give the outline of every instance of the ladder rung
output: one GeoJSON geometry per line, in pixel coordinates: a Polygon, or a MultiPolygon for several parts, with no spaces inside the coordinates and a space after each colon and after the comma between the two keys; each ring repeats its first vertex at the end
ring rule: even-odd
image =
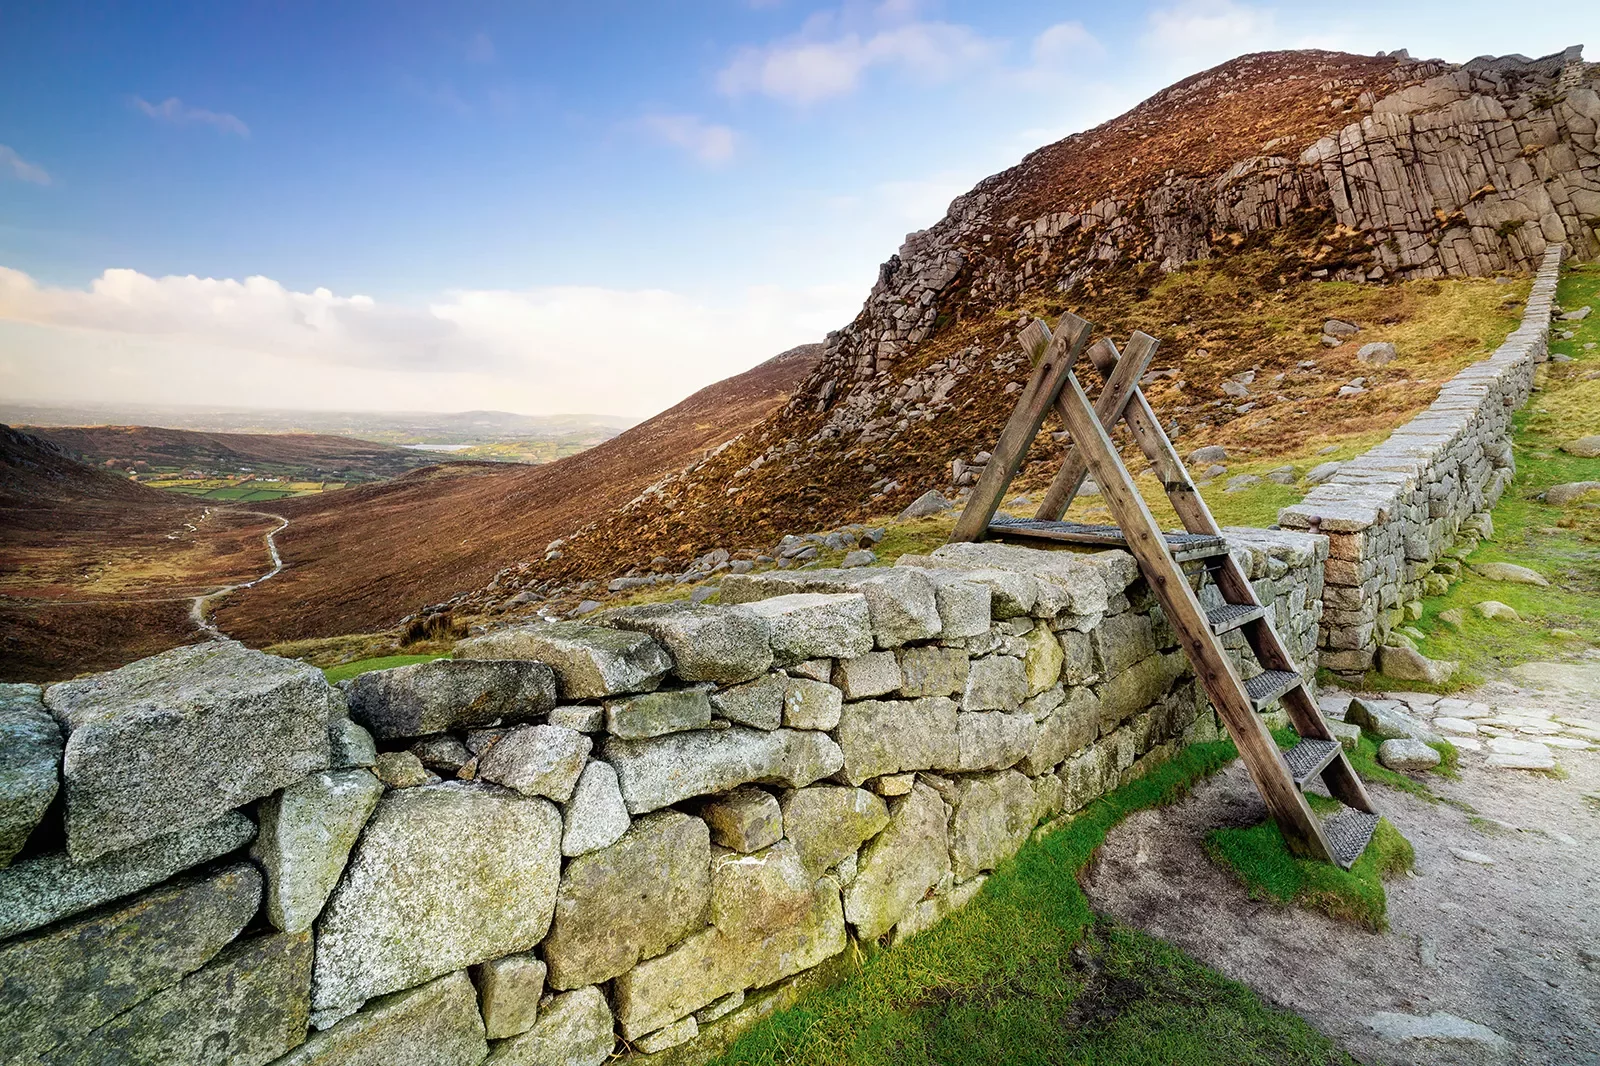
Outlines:
{"type": "MultiPolygon", "coordinates": [[[[1093,546],[1127,548],[1127,539],[1123,530],[1113,525],[1091,525],[1072,522],[999,517],[989,522],[988,533],[993,536],[1022,538],[1093,546]]],[[[1166,532],[1163,537],[1175,561],[1180,562],[1226,556],[1229,548],[1223,538],[1206,534],[1166,532]]]]}
{"type": "Polygon", "coordinates": [[[1349,869],[1363,854],[1373,835],[1379,821],[1379,815],[1346,807],[1323,822],[1324,833],[1334,854],[1335,860],[1342,868],[1349,869]]]}
{"type": "Polygon", "coordinates": [[[1302,683],[1300,675],[1296,671],[1278,670],[1268,670],[1245,681],[1244,686],[1247,694],[1258,711],[1302,683]]]}
{"type": "Polygon", "coordinates": [[[1259,605],[1226,603],[1207,609],[1207,616],[1214,633],[1218,635],[1237,629],[1264,616],[1266,607],[1259,605]]]}
{"type": "Polygon", "coordinates": [[[1338,741],[1313,738],[1302,738],[1293,748],[1283,753],[1284,760],[1289,769],[1297,787],[1304,787],[1305,783],[1321,771],[1338,756],[1341,749],[1338,741]]]}

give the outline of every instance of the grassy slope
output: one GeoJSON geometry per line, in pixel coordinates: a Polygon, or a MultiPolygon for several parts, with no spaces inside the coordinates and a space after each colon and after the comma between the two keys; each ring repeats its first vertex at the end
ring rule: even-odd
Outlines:
{"type": "Polygon", "coordinates": [[[1140,1064],[1347,1063],[1351,1060],[1297,1016],[1269,1007],[1243,985],[1227,980],[1153,938],[1096,919],[1075,877],[1111,828],[1134,810],[1178,800],[1195,781],[1218,770],[1236,755],[1231,742],[1194,745],[1169,764],[1097,801],[1057,831],[1029,844],[999,868],[971,904],[936,927],[866,961],[849,980],[762,1021],[736,1043],[721,1061],[727,1064],[908,1064],[1049,1063],[1140,1064]]]}

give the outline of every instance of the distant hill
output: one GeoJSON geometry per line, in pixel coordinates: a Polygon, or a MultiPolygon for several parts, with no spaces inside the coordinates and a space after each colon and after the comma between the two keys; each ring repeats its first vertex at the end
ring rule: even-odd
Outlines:
{"type": "Polygon", "coordinates": [[[292,521],[278,542],[289,566],[278,578],[241,593],[215,611],[215,618],[226,632],[252,643],[384,629],[420,606],[488,581],[499,569],[522,559],[541,556],[547,543],[620,507],[653,483],[679,470],[768,417],[813,369],[823,346],[811,344],[791,349],[743,373],[706,387],[668,410],[587,451],[537,467],[461,462],[417,471],[386,483],[282,501],[273,507],[292,521]]]}
{"type": "Polygon", "coordinates": [[[389,478],[438,461],[438,457],[396,446],[325,434],[280,434],[204,432],[147,426],[26,427],[27,431],[100,465],[108,460],[137,461],[159,468],[196,468],[201,470],[254,468],[314,477],[389,478]]]}
{"type": "Polygon", "coordinates": [[[67,448],[47,438],[0,424],[0,518],[0,538],[8,528],[61,528],[67,514],[80,516],[94,510],[116,518],[131,512],[156,511],[165,515],[184,506],[167,495],[134,483],[125,474],[114,473],[87,465],[73,456],[67,448]]]}

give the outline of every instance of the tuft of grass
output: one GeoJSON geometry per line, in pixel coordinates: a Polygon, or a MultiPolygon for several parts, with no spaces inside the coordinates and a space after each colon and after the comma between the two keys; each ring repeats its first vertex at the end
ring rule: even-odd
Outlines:
{"type": "Polygon", "coordinates": [[[1415,856],[1411,844],[1386,820],[1381,820],[1367,849],[1348,872],[1328,863],[1305,860],[1291,853],[1276,823],[1269,821],[1252,827],[1218,829],[1207,835],[1206,850],[1214,861],[1235,872],[1253,899],[1270,899],[1284,905],[1297,905],[1381,932],[1387,928],[1387,903],[1382,881],[1411,869],[1415,856]]]}
{"type": "Polygon", "coordinates": [[[364,659],[329,667],[322,668],[326,677],[330,684],[349,679],[371,671],[389,669],[448,657],[448,653],[427,653],[423,654],[397,654],[364,659]]]}
{"type": "Polygon", "coordinates": [[[1350,1063],[1350,1059],[1298,1017],[1268,1006],[1253,993],[1148,936],[1096,919],[1076,877],[1112,828],[1132,811],[1173,802],[1237,755],[1230,741],[1193,745],[1167,763],[1091,804],[1062,828],[1024,846],[996,871],[969,906],[903,944],[871,954],[850,978],[763,1019],[736,1041],[720,1062],[728,1065],[852,1063],[861,1066],[1094,1063],[1131,1065],[1145,1063],[1350,1063]]]}

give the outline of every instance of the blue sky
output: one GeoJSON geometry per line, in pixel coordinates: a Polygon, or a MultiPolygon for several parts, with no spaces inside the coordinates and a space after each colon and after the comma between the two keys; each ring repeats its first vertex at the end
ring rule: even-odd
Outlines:
{"type": "Polygon", "coordinates": [[[1551,53],[1596,19],[1582,4],[1555,5],[1508,31],[1503,4],[1254,5],[1234,0],[1170,0],[1149,5],[908,0],[818,5],[797,0],[555,3],[89,4],[24,0],[0,8],[0,392],[14,399],[225,403],[287,406],[653,413],[706,383],[847,322],[904,233],[936,222],[951,197],[1035,147],[1113,116],[1171,81],[1242,52],[1275,47],[1398,48],[1460,61],[1483,52],[1551,53]]]}

